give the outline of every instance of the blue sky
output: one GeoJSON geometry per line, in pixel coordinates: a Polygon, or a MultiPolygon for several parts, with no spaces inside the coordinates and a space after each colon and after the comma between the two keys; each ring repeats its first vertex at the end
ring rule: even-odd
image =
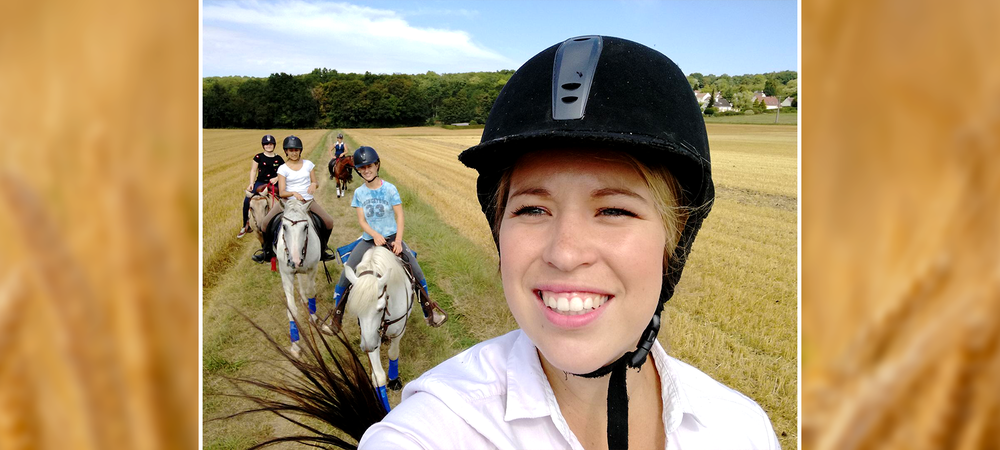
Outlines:
{"type": "Polygon", "coordinates": [[[659,50],[675,61],[685,73],[722,74],[736,75],[798,69],[798,5],[795,0],[663,1],[646,0],[420,1],[384,0],[343,2],[292,0],[222,1],[205,0],[202,5],[202,76],[238,75],[264,77],[277,72],[300,74],[321,67],[356,73],[447,73],[515,69],[536,53],[567,38],[588,34],[611,35],[636,41],[659,50]]]}

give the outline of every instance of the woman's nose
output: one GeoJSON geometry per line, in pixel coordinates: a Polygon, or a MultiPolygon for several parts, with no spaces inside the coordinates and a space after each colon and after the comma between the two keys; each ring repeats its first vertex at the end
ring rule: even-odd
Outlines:
{"type": "Polygon", "coordinates": [[[544,245],[543,259],[547,264],[564,272],[569,272],[575,269],[592,265],[597,260],[597,252],[592,243],[592,236],[594,232],[588,224],[586,219],[579,214],[558,214],[552,221],[548,241],[544,245]]]}

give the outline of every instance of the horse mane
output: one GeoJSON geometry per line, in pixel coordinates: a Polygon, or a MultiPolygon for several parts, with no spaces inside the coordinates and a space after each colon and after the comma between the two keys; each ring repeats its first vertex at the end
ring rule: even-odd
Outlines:
{"type": "Polygon", "coordinates": [[[285,202],[284,206],[285,214],[284,212],[285,217],[293,218],[290,216],[308,217],[308,211],[305,207],[305,203],[298,200],[293,197],[285,202]]]}
{"type": "MultiPolygon", "coordinates": [[[[357,281],[351,288],[350,299],[347,303],[347,312],[357,316],[359,312],[373,309],[380,294],[378,290],[377,276],[359,276],[357,281]]],[[[393,275],[390,270],[394,265],[398,265],[395,254],[383,247],[377,246],[366,252],[361,261],[357,265],[355,271],[356,275],[369,269],[382,277],[389,277],[393,275]]],[[[386,279],[386,284],[394,280],[386,279]]]]}

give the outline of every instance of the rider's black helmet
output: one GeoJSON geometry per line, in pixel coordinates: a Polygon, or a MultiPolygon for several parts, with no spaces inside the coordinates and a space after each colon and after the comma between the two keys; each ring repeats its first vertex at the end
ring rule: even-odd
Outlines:
{"type": "Polygon", "coordinates": [[[272,135],[268,134],[262,137],[261,142],[262,147],[263,147],[269,144],[273,144],[276,145],[276,140],[272,135]]]}
{"type": "Polygon", "coordinates": [[[662,284],[661,304],[671,297],[694,239],[714,199],[708,141],[702,113],[686,77],[675,63],[660,52],[635,42],[613,37],[584,36],[567,40],[540,52],[519,68],[502,89],[488,116],[480,144],[463,151],[458,158],[466,165],[479,171],[477,190],[481,207],[492,228],[495,215],[494,199],[501,175],[524,154],[541,148],[589,147],[626,151],[650,166],[665,166],[678,181],[683,191],[683,205],[691,209],[662,284]]]}
{"type": "Polygon", "coordinates": [[[353,153],[353,161],[356,168],[361,168],[361,167],[379,162],[379,156],[373,148],[368,146],[361,146],[353,153]]]}
{"type": "Polygon", "coordinates": [[[287,150],[290,149],[297,149],[301,150],[303,147],[301,139],[293,135],[290,135],[284,139],[283,144],[283,149],[287,150]]]}
{"type": "Polygon", "coordinates": [[[337,138],[342,138],[344,137],[342,133],[338,133],[337,138]]]}

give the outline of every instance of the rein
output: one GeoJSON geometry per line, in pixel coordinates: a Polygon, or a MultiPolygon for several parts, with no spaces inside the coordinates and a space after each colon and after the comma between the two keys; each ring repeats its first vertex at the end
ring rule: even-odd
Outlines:
{"type": "MultiPolygon", "coordinates": [[[[400,336],[405,332],[406,322],[403,322],[403,327],[398,334],[390,336],[387,335],[388,331],[388,327],[408,317],[412,309],[413,300],[412,299],[408,302],[407,311],[402,315],[394,319],[388,320],[387,317],[390,298],[387,291],[387,285],[384,285],[379,297],[386,296],[386,306],[383,310],[379,332],[380,339],[384,341],[394,339],[400,336]]],[[[359,277],[366,275],[374,275],[381,279],[381,274],[377,274],[372,270],[366,270],[356,275],[359,277]]],[[[404,263],[403,265],[404,269],[406,266],[404,263]]]]}

